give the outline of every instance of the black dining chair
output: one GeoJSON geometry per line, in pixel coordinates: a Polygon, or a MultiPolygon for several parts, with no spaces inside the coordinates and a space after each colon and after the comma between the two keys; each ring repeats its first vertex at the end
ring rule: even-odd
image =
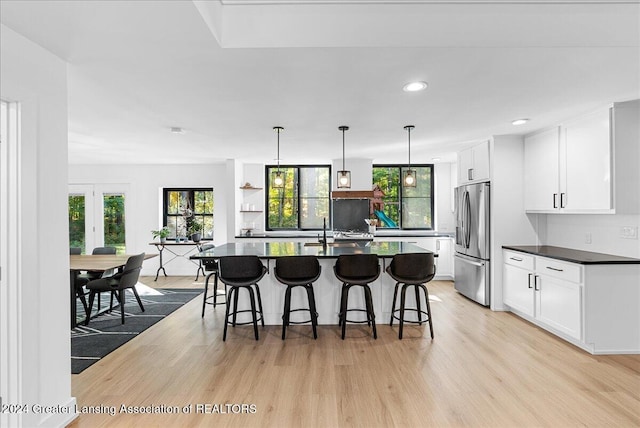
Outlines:
{"type": "Polygon", "coordinates": [[[315,299],[313,284],[319,277],[321,273],[321,267],[315,256],[291,256],[277,258],[274,273],[277,280],[287,286],[285,293],[284,307],[283,311],[282,340],[285,340],[286,328],[291,324],[302,324],[311,322],[314,339],[317,339],[317,322],[318,314],[316,310],[315,299]],[[303,287],[306,291],[308,303],[308,308],[303,308],[291,309],[291,297],[292,289],[296,287],[303,287]],[[290,313],[299,311],[308,311],[311,319],[303,321],[290,321],[290,313]]]}
{"type": "MultiPolygon", "coordinates": [[[[145,255],[145,253],[129,257],[123,269],[119,272],[112,276],[97,279],[87,283],[86,287],[89,291],[89,314],[91,312],[95,296],[103,292],[109,292],[116,296],[120,305],[121,319],[123,325],[125,322],[125,290],[131,289],[143,313],[145,310],[137,291],[135,287],[138,281],[140,272],[145,255]]],[[[86,318],[85,325],[89,324],[89,317],[86,318]]]]}
{"type": "MultiPolygon", "coordinates": [[[[110,270],[106,271],[88,271],[77,276],[75,285],[76,287],[76,293],[82,302],[86,296],[89,295],[89,291],[85,291],[85,287],[88,282],[100,278],[110,276],[114,274],[114,270],[110,270]]],[[[92,255],[115,255],[117,251],[116,247],[108,246],[96,247],[92,250],[92,255]]],[[[101,299],[99,294],[98,296],[98,311],[100,310],[101,304],[101,299]]],[[[88,308],[84,300],[83,305],[86,313],[88,308]]]]}
{"type": "Polygon", "coordinates": [[[219,280],[228,286],[228,293],[226,297],[226,305],[225,322],[223,336],[223,341],[226,341],[229,319],[232,318],[231,323],[233,326],[240,325],[253,324],[255,339],[259,340],[257,324],[258,320],[264,325],[262,303],[258,283],[267,272],[266,268],[257,256],[245,255],[238,256],[228,256],[220,258],[218,263],[219,267],[218,274],[219,280]],[[238,310],[238,294],[241,289],[245,289],[248,293],[250,301],[250,309],[238,310]],[[251,312],[252,320],[247,322],[237,322],[237,314],[251,312]],[[256,298],[258,303],[258,308],[256,308],[256,298]]]}
{"type": "Polygon", "coordinates": [[[404,322],[418,324],[429,323],[430,333],[431,338],[434,339],[431,311],[429,300],[429,294],[425,284],[433,279],[436,273],[436,268],[434,254],[430,253],[409,253],[395,255],[392,260],[386,271],[396,282],[391,312],[390,325],[391,327],[395,318],[399,321],[399,339],[403,338],[403,328],[404,322]],[[416,308],[408,308],[405,306],[406,298],[406,292],[409,287],[413,287],[415,292],[416,308]],[[417,320],[409,320],[405,319],[405,311],[415,312],[417,316],[417,320]],[[400,307],[396,310],[396,305],[398,290],[402,283],[400,303],[400,307]],[[426,311],[421,309],[421,298],[420,291],[422,289],[426,305],[426,311]],[[425,319],[422,319],[422,315],[425,315],[425,319]]]}
{"type": "Polygon", "coordinates": [[[373,254],[354,254],[352,255],[340,255],[337,260],[334,266],[334,272],[336,277],[343,283],[341,296],[339,318],[339,324],[342,329],[341,336],[344,341],[347,322],[354,323],[366,323],[372,327],[374,339],[377,339],[377,334],[371,290],[369,284],[377,279],[380,274],[380,267],[377,255],[373,254]],[[348,309],[348,303],[349,291],[354,286],[358,286],[362,287],[364,294],[365,308],[356,308],[348,309]],[[366,321],[347,320],[347,313],[352,311],[366,312],[366,321]]]}

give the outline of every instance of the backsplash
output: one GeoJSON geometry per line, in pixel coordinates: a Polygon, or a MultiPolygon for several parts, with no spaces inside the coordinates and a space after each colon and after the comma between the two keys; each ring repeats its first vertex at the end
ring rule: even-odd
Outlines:
{"type": "Polygon", "coordinates": [[[582,250],[611,254],[629,257],[640,258],[640,241],[637,236],[640,223],[640,215],[612,215],[602,214],[586,215],[582,214],[576,215],[540,214],[538,220],[538,234],[541,244],[566,247],[582,250]],[[621,238],[622,228],[626,227],[636,228],[636,239],[621,238]]]}

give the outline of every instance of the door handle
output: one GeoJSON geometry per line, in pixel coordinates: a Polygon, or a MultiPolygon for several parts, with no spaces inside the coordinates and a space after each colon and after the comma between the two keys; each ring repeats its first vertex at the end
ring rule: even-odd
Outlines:
{"type": "Polygon", "coordinates": [[[536,291],[540,291],[539,282],[539,277],[540,276],[536,275],[534,277],[534,287],[536,291]]]}
{"type": "Polygon", "coordinates": [[[473,180],[473,168],[469,168],[468,171],[468,180],[473,180]]]}
{"type": "Polygon", "coordinates": [[[560,208],[565,208],[565,193],[560,193],[560,208]]]}
{"type": "Polygon", "coordinates": [[[563,272],[563,269],[553,268],[555,267],[546,266],[546,270],[547,269],[559,272],[563,272]]]}
{"type": "Polygon", "coordinates": [[[510,259],[515,261],[522,262],[523,260],[524,259],[514,257],[510,257],[510,259]]]}
{"type": "Polygon", "coordinates": [[[555,193],[553,195],[553,208],[558,208],[557,203],[557,195],[559,194],[555,193]]]}
{"type": "Polygon", "coordinates": [[[529,273],[528,276],[528,288],[531,289],[533,288],[531,284],[531,281],[533,274],[529,273]]]}
{"type": "Polygon", "coordinates": [[[460,260],[460,261],[474,266],[481,267],[484,265],[480,262],[471,261],[467,259],[460,257],[456,255],[455,258],[460,260]]]}

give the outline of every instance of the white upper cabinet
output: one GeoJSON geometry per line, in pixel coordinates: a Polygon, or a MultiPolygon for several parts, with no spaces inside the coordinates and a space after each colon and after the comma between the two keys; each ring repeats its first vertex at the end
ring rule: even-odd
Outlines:
{"type": "Polygon", "coordinates": [[[564,174],[560,176],[562,208],[567,211],[590,211],[609,210],[613,208],[612,201],[612,183],[611,179],[612,165],[611,159],[612,147],[610,120],[611,108],[606,108],[566,123],[562,126],[566,155],[564,174]]]}
{"type": "Polygon", "coordinates": [[[561,124],[550,129],[525,136],[524,150],[525,208],[526,212],[571,213],[638,213],[638,198],[635,194],[639,190],[637,166],[639,125],[637,120],[639,101],[615,104],[561,124]]]}
{"type": "Polygon", "coordinates": [[[484,141],[458,153],[458,184],[464,184],[474,182],[488,181],[490,177],[490,168],[489,143],[488,141],[484,141]]]}
{"type": "Polygon", "coordinates": [[[525,137],[524,151],[525,167],[524,185],[525,197],[525,207],[527,211],[552,211],[558,208],[559,190],[559,162],[560,130],[558,126],[554,128],[525,137]]]}

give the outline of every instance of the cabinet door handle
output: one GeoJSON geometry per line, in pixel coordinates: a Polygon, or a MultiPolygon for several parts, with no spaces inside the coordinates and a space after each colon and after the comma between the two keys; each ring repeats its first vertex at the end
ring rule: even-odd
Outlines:
{"type": "Polygon", "coordinates": [[[528,276],[528,287],[529,289],[533,288],[531,284],[531,281],[533,274],[529,273],[528,276]]]}
{"type": "Polygon", "coordinates": [[[555,267],[546,266],[546,269],[552,270],[554,271],[563,272],[563,269],[553,268],[555,267]]]}
{"type": "Polygon", "coordinates": [[[439,251],[440,249],[440,240],[436,240],[436,251],[439,251]]]}
{"type": "Polygon", "coordinates": [[[560,193],[560,208],[565,208],[565,193],[560,193]]]}
{"type": "Polygon", "coordinates": [[[553,195],[553,208],[558,208],[557,203],[557,195],[559,194],[555,193],[553,195]]]}
{"type": "Polygon", "coordinates": [[[469,168],[468,171],[468,180],[473,180],[473,168],[469,168]]]}
{"type": "Polygon", "coordinates": [[[535,287],[534,287],[536,291],[540,291],[539,282],[539,277],[540,276],[536,275],[534,277],[534,283],[535,287]]]}
{"type": "Polygon", "coordinates": [[[515,261],[522,262],[523,260],[524,259],[514,257],[510,257],[510,259],[515,261]]]}

